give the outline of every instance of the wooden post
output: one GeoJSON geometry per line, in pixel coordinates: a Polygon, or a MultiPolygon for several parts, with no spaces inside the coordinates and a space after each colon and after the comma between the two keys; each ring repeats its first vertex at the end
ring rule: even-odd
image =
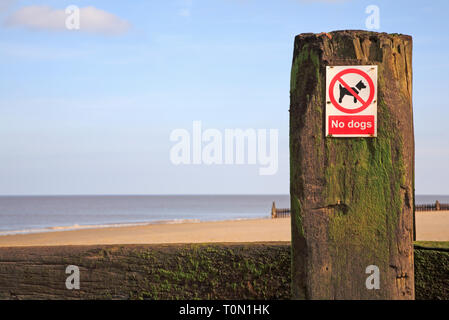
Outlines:
{"type": "Polygon", "coordinates": [[[437,211],[441,210],[440,204],[438,200],[436,200],[435,205],[435,210],[437,211]]]}
{"type": "Polygon", "coordinates": [[[276,208],[274,200],[272,204],[271,216],[272,218],[276,218],[277,216],[276,208]]]}
{"type": "Polygon", "coordinates": [[[359,31],[337,31],[323,34],[302,34],[295,37],[293,61],[291,73],[290,110],[290,181],[292,236],[292,290],[294,299],[414,299],[413,240],[414,190],[414,142],[412,108],[412,37],[405,35],[359,31]],[[378,65],[378,118],[376,138],[339,138],[325,137],[325,108],[326,66],[337,66],[378,65]],[[380,288],[367,289],[367,280],[373,273],[371,265],[378,267],[380,279],[380,288]]]}

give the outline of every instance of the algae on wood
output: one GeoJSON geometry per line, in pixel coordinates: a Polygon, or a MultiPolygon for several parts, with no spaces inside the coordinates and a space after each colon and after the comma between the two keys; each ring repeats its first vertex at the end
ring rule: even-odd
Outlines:
{"type": "Polygon", "coordinates": [[[169,299],[258,299],[290,299],[290,242],[271,243],[185,244],[119,245],[87,246],[65,246],[0,248],[0,299],[169,299]],[[68,265],[77,265],[80,270],[80,290],[67,290],[65,283],[67,276],[65,270],[68,265]]]}
{"type": "Polygon", "coordinates": [[[337,31],[329,33],[298,35],[295,39],[291,77],[290,106],[290,186],[292,217],[292,287],[293,297],[299,299],[414,299],[413,248],[414,166],[414,145],[412,107],[412,41],[411,36],[360,31],[337,31]],[[378,138],[325,138],[325,101],[326,67],[340,65],[378,65],[378,138]],[[365,272],[368,265],[377,265],[380,270],[380,290],[367,290],[365,283],[368,276],[365,272]]]}
{"type": "MultiPolygon", "coordinates": [[[[133,245],[0,248],[0,299],[194,299],[290,299],[290,243],[276,243],[169,245],[133,245]],[[66,276],[65,269],[68,264],[77,264],[82,272],[80,290],[66,290],[65,285],[66,276]]],[[[418,242],[415,248],[416,299],[449,299],[449,244],[438,242],[418,242]]]]}

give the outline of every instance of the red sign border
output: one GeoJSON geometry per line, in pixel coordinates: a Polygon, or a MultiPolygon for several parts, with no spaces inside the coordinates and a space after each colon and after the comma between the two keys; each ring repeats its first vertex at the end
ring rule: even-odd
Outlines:
{"type": "Polygon", "coordinates": [[[329,85],[329,97],[333,105],[339,110],[344,113],[349,114],[353,114],[358,113],[366,109],[371,103],[373,101],[375,92],[374,83],[370,76],[365,72],[359,69],[351,68],[340,71],[334,76],[329,85]],[[358,74],[362,76],[367,80],[370,90],[370,94],[366,102],[360,107],[356,109],[347,109],[340,105],[336,100],[334,96],[333,89],[337,81],[344,75],[350,73],[354,73],[358,74]]]}

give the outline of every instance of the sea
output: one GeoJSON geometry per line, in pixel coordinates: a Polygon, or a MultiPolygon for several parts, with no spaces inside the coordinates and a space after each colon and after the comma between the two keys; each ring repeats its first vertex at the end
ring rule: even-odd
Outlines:
{"type": "MultiPolygon", "coordinates": [[[[277,208],[290,208],[289,195],[100,195],[93,195],[85,196],[77,195],[75,196],[0,196],[0,236],[33,233],[96,228],[132,226],[164,223],[168,224],[192,222],[234,220],[262,218],[270,218],[272,204],[274,200],[277,208]]],[[[437,200],[441,203],[449,203],[449,195],[416,195],[416,204],[432,204],[437,200]]]]}
{"type": "Polygon", "coordinates": [[[9,235],[95,228],[132,226],[149,224],[198,222],[264,218],[271,217],[272,202],[275,201],[277,208],[290,208],[289,195],[130,195],[80,196],[0,196],[0,236],[9,235]]]}

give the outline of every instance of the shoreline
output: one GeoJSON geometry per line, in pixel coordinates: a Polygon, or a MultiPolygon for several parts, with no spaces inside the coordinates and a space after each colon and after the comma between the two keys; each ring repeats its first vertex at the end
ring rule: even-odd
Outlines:
{"type": "Polygon", "coordinates": [[[290,241],[291,237],[290,230],[290,219],[286,218],[273,219],[269,218],[258,218],[254,219],[229,220],[162,224],[148,224],[144,225],[66,230],[58,230],[49,232],[7,235],[0,236],[0,247],[41,246],[86,245],[145,244],[193,243],[234,242],[286,241],[290,241]]]}
{"type": "MultiPolygon", "coordinates": [[[[71,230],[54,228],[47,232],[4,235],[0,236],[0,247],[45,246],[86,245],[148,244],[195,243],[217,243],[291,241],[290,218],[281,218],[273,219],[268,218],[249,218],[234,220],[206,221],[186,221],[171,223],[148,223],[128,225],[124,224],[111,225],[102,227],[92,226],[71,230]]],[[[449,211],[430,211],[426,212],[416,212],[416,241],[449,241],[449,211]]]]}
{"type": "Polygon", "coordinates": [[[189,219],[156,220],[152,221],[132,222],[107,223],[103,224],[81,225],[77,224],[65,226],[53,226],[47,227],[35,228],[16,230],[0,230],[0,238],[4,236],[9,236],[33,234],[70,231],[84,230],[97,229],[114,228],[133,227],[155,225],[166,225],[190,223],[218,222],[231,221],[255,220],[264,219],[272,219],[268,216],[264,217],[260,215],[259,217],[243,218],[229,219],[211,220],[189,219]]]}

